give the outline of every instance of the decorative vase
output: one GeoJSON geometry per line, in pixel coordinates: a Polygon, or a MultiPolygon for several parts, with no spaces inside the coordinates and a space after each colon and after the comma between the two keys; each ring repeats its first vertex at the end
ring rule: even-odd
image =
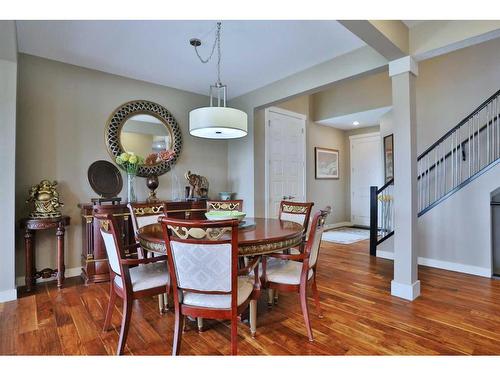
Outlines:
{"type": "Polygon", "coordinates": [[[159,185],[159,181],[158,176],[154,175],[152,175],[148,177],[146,181],[146,185],[150,190],[149,196],[146,201],[148,202],[146,203],[154,203],[159,201],[157,197],[156,196],[156,189],[157,189],[159,185]]]}
{"type": "Polygon", "coordinates": [[[137,199],[135,191],[135,183],[136,175],[134,174],[128,173],[127,176],[127,201],[130,203],[134,203],[138,200],[137,199]]]}

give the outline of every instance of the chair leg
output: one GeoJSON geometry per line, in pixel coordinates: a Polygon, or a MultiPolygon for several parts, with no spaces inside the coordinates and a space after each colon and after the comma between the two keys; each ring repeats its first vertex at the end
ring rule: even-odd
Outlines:
{"type": "Polygon", "coordinates": [[[203,326],[204,326],[203,322],[203,318],[199,317],[197,317],[197,320],[198,332],[203,332],[203,326]]]}
{"type": "Polygon", "coordinates": [[[164,294],[159,294],[158,297],[158,303],[159,311],[160,315],[162,315],[164,311],[164,307],[165,303],[164,298],[164,294]]]}
{"type": "Polygon", "coordinates": [[[249,310],[250,308],[250,328],[251,336],[255,338],[256,333],[257,323],[257,300],[251,300],[249,310]]]}
{"type": "Polygon", "coordinates": [[[299,292],[301,308],[303,315],[309,339],[311,342],[314,340],[309,317],[307,302],[307,283],[305,283],[300,285],[300,289],[299,292]]]}
{"type": "Polygon", "coordinates": [[[109,291],[110,296],[104,324],[103,331],[105,331],[109,330],[110,325],[116,299],[116,294],[114,288],[114,283],[115,282],[111,281],[110,286],[110,293],[109,291]]]}
{"type": "Polygon", "coordinates": [[[278,291],[276,291],[270,288],[268,288],[268,307],[272,307],[273,305],[273,303],[274,293],[278,291]]]}
{"type": "Polygon", "coordinates": [[[121,355],[124,349],[129,329],[131,317],[132,312],[133,300],[131,300],[129,296],[124,299],[122,322],[118,344],[117,355],[121,355]]]}
{"type": "Polygon", "coordinates": [[[237,339],[238,341],[237,327],[238,321],[237,316],[233,316],[231,322],[231,355],[237,355],[237,339]]]}
{"type": "Polygon", "coordinates": [[[274,297],[274,304],[277,304],[278,302],[279,295],[279,291],[277,290],[275,290],[274,297]]]}
{"type": "Polygon", "coordinates": [[[316,279],[315,274],[314,276],[312,286],[313,293],[317,310],[318,310],[318,314],[319,318],[323,318],[322,310],[321,307],[320,303],[319,292],[317,288],[316,279]]]}
{"type": "Polygon", "coordinates": [[[176,305],[175,312],[174,333],[172,355],[177,356],[175,355],[179,355],[182,337],[182,333],[184,329],[184,318],[185,317],[180,314],[180,307],[176,305]]]}
{"type": "Polygon", "coordinates": [[[163,295],[164,303],[163,310],[164,312],[169,311],[169,295],[168,293],[164,293],[163,295]]]}

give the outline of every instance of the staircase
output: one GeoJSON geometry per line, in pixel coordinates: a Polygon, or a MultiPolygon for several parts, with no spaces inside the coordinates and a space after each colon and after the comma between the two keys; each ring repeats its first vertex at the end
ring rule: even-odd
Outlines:
{"type": "MultiPolygon", "coordinates": [[[[417,159],[417,172],[418,216],[420,217],[497,164],[500,160],[500,89],[484,102],[468,116],[429,147],[417,159]]],[[[376,255],[376,246],[394,234],[393,185],[395,180],[390,180],[380,189],[375,186],[371,187],[370,234],[370,255],[376,255]]]]}

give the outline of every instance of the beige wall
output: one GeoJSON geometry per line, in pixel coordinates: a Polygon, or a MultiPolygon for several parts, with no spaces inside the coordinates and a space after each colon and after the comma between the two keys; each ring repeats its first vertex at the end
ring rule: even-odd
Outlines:
{"type": "MultiPolygon", "coordinates": [[[[306,180],[307,200],[314,201],[316,210],[329,205],[333,208],[332,214],[328,219],[329,224],[350,221],[350,172],[349,136],[379,131],[379,126],[355,129],[346,131],[323,125],[318,124],[311,120],[311,110],[314,106],[314,99],[317,95],[304,95],[290,100],[275,104],[274,106],[307,116],[306,131],[306,180]],[[314,147],[330,148],[339,150],[339,160],[340,178],[336,180],[315,180],[314,147]]],[[[264,174],[265,160],[265,109],[255,110],[255,131],[254,135],[256,140],[255,160],[256,166],[255,181],[256,201],[255,210],[257,216],[261,217],[265,216],[265,202],[264,198],[265,188],[265,178],[264,174]]]]}
{"type": "MultiPolygon", "coordinates": [[[[227,142],[204,140],[192,137],[188,134],[188,112],[192,109],[207,104],[207,97],[139,81],[26,55],[19,54],[18,127],[16,162],[16,218],[27,215],[28,210],[24,202],[30,185],[38,183],[43,177],[58,180],[60,194],[65,205],[63,212],[71,216],[72,224],[67,233],[66,268],[80,267],[81,239],[79,210],[76,205],[80,202],[87,202],[95,195],[87,181],[87,168],[93,161],[101,159],[110,160],[103,138],[105,124],[112,111],[124,102],[136,99],[147,99],[165,106],[176,118],[182,131],[183,149],[174,171],[181,181],[181,189],[184,185],[183,174],[188,169],[208,177],[210,184],[210,195],[215,197],[218,192],[227,190],[227,142]]],[[[55,234],[41,232],[37,239],[37,267],[55,266],[55,234]]],[[[159,198],[166,199],[172,198],[172,171],[160,177],[159,198]]],[[[24,274],[24,256],[19,232],[17,246],[17,277],[24,274]]],[[[144,199],[148,194],[144,179],[137,178],[138,200],[144,199]]],[[[126,195],[124,190],[121,194],[122,199],[126,195]]]]}
{"type": "Polygon", "coordinates": [[[258,198],[256,191],[258,187],[253,183],[258,181],[257,177],[253,178],[259,171],[259,166],[253,162],[257,154],[259,140],[254,138],[254,131],[259,132],[254,128],[258,125],[254,120],[254,111],[298,95],[302,95],[319,91],[334,83],[349,78],[382,69],[388,64],[386,59],[369,47],[363,47],[348,53],[337,57],[324,63],[320,64],[234,99],[229,102],[230,106],[243,110],[248,113],[249,133],[247,137],[237,140],[231,140],[228,144],[228,178],[231,190],[237,192],[248,204],[249,215],[253,213],[254,199],[258,198]]]}
{"type": "Polygon", "coordinates": [[[500,38],[424,61],[419,63],[419,74],[416,80],[417,100],[417,153],[419,154],[468,115],[485,100],[500,88],[500,38]]]}
{"type": "Polygon", "coordinates": [[[387,71],[381,72],[337,83],[330,88],[313,95],[313,102],[312,117],[314,121],[318,121],[338,116],[365,111],[382,107],[391,106],[392,101],[391,84],[387,71]]]}
{"type": "Polygon", "coordinates": [[[15,25],[13,21],[0,21],[0,129],[1,133],[0,142],[0,158],[3,171],[0,181],[0,238],[2,242],[2,247],[0,265],[0,302],[16,299],[15,278],[15,254],[14,250],[15,238],[15,208],[14,204],[15,192],[15,150],[16,128],[16,102],[17,80],[17,50],[15,25]]]}

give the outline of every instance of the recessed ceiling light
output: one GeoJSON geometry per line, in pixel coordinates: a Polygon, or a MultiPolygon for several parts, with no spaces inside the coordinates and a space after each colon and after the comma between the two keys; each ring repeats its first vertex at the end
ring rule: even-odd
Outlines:
{"type": "Polygon", "coordinates": [[[359,121],[354,121],[353,124],[355,126],[359,125],[360,124],[359,121]]]}

